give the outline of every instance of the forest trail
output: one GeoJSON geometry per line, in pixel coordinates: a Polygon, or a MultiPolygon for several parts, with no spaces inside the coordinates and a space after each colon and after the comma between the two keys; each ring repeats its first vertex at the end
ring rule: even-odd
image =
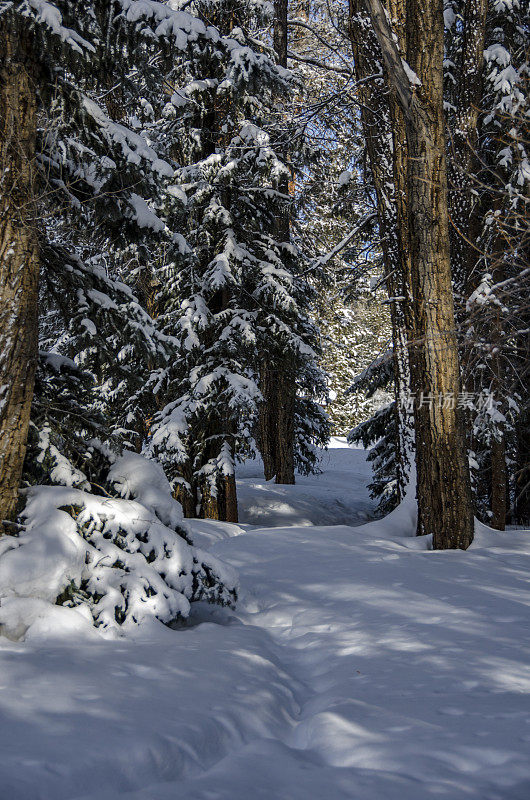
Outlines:
{"type": "Polygon", "coordinates": [[[7,719],[0,732],[0,800],[256,800],[468,800],[526,800],[530,794],[530,679],[528,646],[530,541],[527,533],[480,531],[470,552],[429,552],[425,540],[413,537],[412,504],[405,504],[384,520],[358,525],[373,510],[365,489],[368,475],[363,452],[336,446],[327,454],[323,475],[302,479],[297,487],[278,487],[262,482],[250,464],[240,478],[241,516],[248,524],[195,523],[197,543],[234,565],[240,573],[241,595],[236,612],[196,604],[190,624],[177,632],[155,625],[135,641],[44,640],[25,644],[2,641],[0,648],[0,706],[7,719]],[[341,516],[349,514],[355,527],[340,524],[341,516]],[[320,524],[324,515],[335,524],[320,524]]]}

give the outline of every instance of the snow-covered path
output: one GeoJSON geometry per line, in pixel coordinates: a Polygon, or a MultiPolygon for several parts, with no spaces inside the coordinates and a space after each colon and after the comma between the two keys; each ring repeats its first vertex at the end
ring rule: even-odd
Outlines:
{"type": "MultiPolygon", "coordinates": [[[[22,644],[0,640],[0,800],[282,800],[465,800],[527,800],[530,796],[530,675],[529,616],[530,538],[528,533],[482,533],[469,553],[436,553],[425,550],[425,542],[410,536],[410,512],[404,507],[382,522],[356,527],[310,525],[310,506],[304,506],[296,520],[296,499],[288,501],[297,525],[264,529],[199,522],[197,538],[239,569],[243,588],[237,613],[197,606],[191,625],[176,632],[157,626],[137,641],[46,641],[22,644]]],[[[313,486],[314,503],[336,508],[337,479],[323,474],[313,486]]],[[[359,450],[338,456],[353,482],[366,472],[359,450]]],[[[361,493],[362,513],[367,513],[366,495],[361,493]]],[[[250,485],[249,495],[267,490],[250,485]]]]}

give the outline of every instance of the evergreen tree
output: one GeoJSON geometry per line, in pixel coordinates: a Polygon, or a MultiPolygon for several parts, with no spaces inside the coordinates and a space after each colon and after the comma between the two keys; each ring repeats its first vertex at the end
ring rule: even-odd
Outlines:
{"type": "MultiPolygon", "coordinates": [[[[36,323],[36,265],[41,267],[41,355],[32,412],[32,438],[25,463],[28,483],[60,483],[66,488],[30,487],[25,515],[27,531],[20,536],[22,553],[41,534],[54,552],[61,552],[65,508],[76,523],[68,523],[69,536],[77,542],[76,577],[72,586],[62,586],[55,602],[70,605],[88,603],[96,625],[108,626],[138,623],[151,613],[167,624],[189,613],[189,601],[202,599],[230,605],[236,598],[235,576],[192,546],[161,467],[131,452],[118,456],[121,449],[140,447],[161,375],[174,353],[176,341],[162,332],[127,284],[137,283],[147,308],[152,300],[151,264],[160,260],[165,251],[188,253],[189,247],[174,226],[182,217],[182,190],[173,183],[175,169],[163,120],[168,116],[168,99],[161,87],[164,60],[181,60],[219,38],[218,32],[195,17],[157,2],[95,2],[79,11],[77,3],[9,3],[2,20],[17,54],[23,50],[32,68],[33,83],[24,83],[34,115],[28,122],[31,141],[20,164],[11,160],[32,212],[25,229],[32,255],[21,260],[21,279],[29,289],[21,300],[34,311],[34,319],[16,318],[27,360],[18,355],[17,370],[32,366],[33,355],[25,345],[35,333],[25,328],[36,323]],[[139,500],[133,504],[111,499],[116,491],[139,500]],[[33,260],[34,234],[38,224],[40,260],[33,260]]],[[[12,103],[6,139],[6,154],[13,150],[12,132],[23,131],[15,79],[11,74],[7,100],[12,103]]],[[[8,475],[7,489],[16,491],[17,468],[8,475]]],[[[22,424],[29,409],[30,397],[18,414],[22,424]]],[[[30,369],[27,392],[34,388],[30,369]]],[[[8,231],[7,240],[23,243],[8,231]]]]}
{"type": "Polygon", "coordinates": [[[94,470],[93,439],[113,439],[115,445],[139,446],[144,416],[149,416],[150,379],[154,369],[169,356],[168,343],[120,277],[130,282],[161,251],[161,243],[184,246],[181,238],[155,210],[169,194],[174,169],[163,136],[153,136],[157,118],[162,117],[167,101],[160,89],[160,74],[154,65],[172,49],[179,53],[206,32],[206,27],[189,15],[174,12],[160,4],[94,3],[83,16],[75,13],[76,4],[62,4],[62,17],[51,15],[50,8],[37,6],[34,22],[34,47],[41,55],[41,107],[37,158],[42,196],[41,214],[48,214],[43,225],[41,285],[45,350],[69,358],[82,373],[83,384],[91,383],[91,391],[80,397],[76,411],[58,402],[56,382],[75,380],[74,386],[64,387],[65,398],[76,396],[80,378],[71,370],[62,368],[46,378],[47,368],[58,360],[44,355],[34,408],[35,424],[47,432],[32,438],[37,447],[46,445],[46,453],[29,452],[28,468],[46,464],[51,453],[73,459],[73,468],[79,471],[82,462],[90,465],[91,480],[99,480],[94,470]],[[83,32],[85,54],[78,53],[77,36],[62,24],[74,24],[83,32]],[[48,25],[62,19],[58,30],[48,25]],[[58,72],[57,58],[66,66],[58,72]]]}
{"type": "MultiPolygon", "coordinates": [[[[355,426],[367,418],[384,404],[390,402],[392,396],[386,391],[375,390],[369,398],[364,390],[351,389],[356,380],[374,361],[374,354],[382,355],[389,349],[390,329],[387,312],[381,304],[381,298],[372,296],[369,290],[357,293],[357,299],[345,302],[344,293],[337,287],[324,295],[326,306],[323,310],[323,317],[320,321],[323,340],[323,365],[329,377],[329,386],[334,395],[326,407],[335,435],[345,435],[355,426]]],[[[394,378],[390,373],[390,385],[394,378]]]]}
{"type": "Polygon", "coordinates": [[[527,353],[525,330],[527,326],[525,263],[525,196],[529,179],[524,117],[528,102],[528,73],[527,58],[528,10],[516,2],[477,2],[470,4],[446,3],[446,95],[450,129],[456,131],[450,150],[453,167],[450,188],[455,224],[452,250],[458,294],[462,349],[464,356],[464,384],[469,396],[466,410],[472,459],[472,473],[477,514],[494,527],[503,529],[511,507],[521,506],[515,481],[509,479],[509,464],[519,461],[519,479],[525,474],[525,457],[520,461],[521,444],[528,435],[528,391],[520,376],[527,353]]]}
{"type": "MultiPolygon", "coordinates": [[[[276,94],[288,90],[288,74],[274,63],[264,46],[257,48],[250,34],[268,14],[269,4],[246,6],[226,0],[209,11],[224,38],[213,39],[205,52],[177,66],[167,78],[173,87],[175,156],[180,165],[175,176],[186,195],[186,238],[190,249],[184,261],[171,261],[161,270],[160,317],[164,332],[178,341],[178,356],[164,377],[167,402],[155,418],[149,450],[162,461],[179,490],[187,513],[237,520],[234,470],[235,460],[250,455],[261,395],[258,382],[262,354],[280,351],[290,355],[297,381],[305,395],[296,400],[300,421],[300,459],[309,464],[312,458],[306,454],[310,439],[320,436],[318,415],[303,429],[315,406],[310,397],[320,390],[314,370],[316,333],[305,312],[309,291],[300,276],[302,257],[297,248],[279,237],[277,219],[288,199],[279,189],[289,171],[273,147],[267,128],[276,94]],[[310,382],[305,376],[313,369],[310,382]]],[[[195,3],[195,11],[205,18],[211,6],[206,3],[195,3]]]]}

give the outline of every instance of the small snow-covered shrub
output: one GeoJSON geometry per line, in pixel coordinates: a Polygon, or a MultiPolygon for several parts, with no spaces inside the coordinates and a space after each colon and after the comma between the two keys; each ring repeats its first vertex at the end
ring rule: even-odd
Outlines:
{"type": "Polygon", "coordinates": [[[82,611],[85,619],[88,612],[95,625],[104,629],[125,632],[153,617],[166,624],[188,616],[191,602],[201,600],[232,607],[237,597],[237,576],[234,570],[206,552],[192,546],[180,505],[172,498],[170,486],[160,465],[133,453],[127,453],[116,460],[109,473],[109,483],[123,496],[117,497],[99,495],[66,486],[31,486],[22,516],[26,530],[17,537],[6,536],[0,539],[0,630],[16,639],[24,629],[21,619],[29,598],[82,611]],[[16,631],[9,629],[8,608],[12,609],[11,620],[16,616],[16,631]]]}

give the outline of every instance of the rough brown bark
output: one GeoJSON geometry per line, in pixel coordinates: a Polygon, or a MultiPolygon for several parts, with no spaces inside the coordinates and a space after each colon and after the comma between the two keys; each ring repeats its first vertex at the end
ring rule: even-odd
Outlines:
{"type": "Polygon", "coordinates": [[[38,275],[39,269],[38,243],[34,223],[34,169],[36,134],[35,66],[32,57],[32,42],[28,31],[20,30],[7,12],[0,19],[0,349],[0,534],[2,520],[11,518],[16,510],[18,491],[25,453],[37,358],[38,275]]]}
{"type": "MultiPolygon", "coordinates": [[[[396,87],[387,72],[387,81],[389,88],[389,100],[393,148],[393,175],[395,194],[398,245],[403,288],[402,293],[406,299],[403,305],[403,312],[410,381],[410,389],[415,395],[423,385],[423,367],[417,345],[418,337],[414,307],[411,229],[410,222],[411,206],[409,174],[409,148],[407,136],[407,122],[396,87]]],[[[387,0],[386,7],[392,21],[400,52],[407,53],[407,0],[387,0]]],[[[423,449],[425,439],[416,435],[419,425],[418,418],[422,413],[414,409],[414,419],[416,463],[424,464],[423,449]]],[[[417,496],[424,495],[428,490],[425,485],[426,471],[421,467],[416,469],[417,496]]],[[[423,530],[423,504],[418,503],[417,518],[417,533],[421,534],[423,530]]]]}
{"type": "Polygon", "coordinates": [[[286,67],[287,63],[288,37],[288,28],[287,24],[288,14],[288,0],[274,0],[274,10],[275,18],[273,34],[273,45],[278,57],[278,60],[281,66],[286,67]]]}
{"type": "Polygon", "coordinates": [[[402,493],[407,481],[409,441],[409,428],[407,414],[401,402],[401,396],[410,390],[409,359],[407,342],[413,333],[406,334],[412,323],[403,315],[408,306],[396,297],[404,297],[408,290],[405,277],[408,273],[406,262],[409,253],[398,240],[399,229],[397,222],[400,214],[399,199],[399,185],[393,173],[400,174],[393,161],[393,154],[402,157],[403,150],[395,144],[392,152],[388,144],[393,132],[390,122],[391,98],[382,81],[373,78],[380,70],[380,49],[362,0],[349,0],[349,35],[352,47],[362,127],[376,195],[376,203],[386,287],[389,296],[392,333],[392,352],[394,375],[395,423],[398,434],[396,444],[396,462],[398,466],[398,502],[402,497],[402,493]]]}
{"type": "Polygon", "coordinates": [[[491,478],[492,482],[491,501],[491,507],[492,515],[490,524],[492,528],[499,530],[505,530],[506,525],[507,507],[508,477],[506,459],[506,446],[504,432],[502,431],[499,438],[494,438],[491,445],[491,478]]]}
{"type": "Polygon", "coordinates": [[[277,405],[277,395],[275,383],[275,375],[270,360],[265,358],[261,362],[260,377],[260,390],[264,398],[264,402],[260,406],[258,424],[258,436],[259,448],[263,462],[265,479],[269,482],[277,473],[277,454],[276,449],[277,441],[276,428],[278,416],[277,405]]]}
{"type": "Polygon", "coordinates": [[[295,484],[294,463],[294,423],[296,392],[296,387],[292,373],[284,368],[278,376],[278,402],[277,409],[278,413],[277,424],[277,468],[275,482],[279,484],[295,484]]]}
{"type": "Polygon", "coordinates": [[[238,511],[236,481],[234,475],[229,475],[218,479],[215,496],[212,492],[209,486],[205,484],[201,486],[201,498],[199,516],[202,518],[218,520],[230,522],[238,522],[238,511]]]}
{"type": "MultiPolygon", "coordinates": [[[[263,461],[265,478],[269,480],[275,477],[275,482],[281,484],[295,484],[294,457],[294,418],[296,389],[294,368],[290,370],[283,353],[264,356],[260,372],[260,390],[264,399],[260,406],[258,425],[258,444],[263,461]]],[[[279,65],[287,67],[288,29],[287,23],[288,13],[288,0],[274,0],[275,16],[274,20],[273,41],[279,65]]],[[[290,235],[289,215],[286,211],[280,213],[277,223],[279,238],[283,241],[289,241],[290,235]]],[[[286,195],[289,193],[289,184],[286,177],[280,182],[279,191],[286,195]]]]}
{"type": "Polygon", "coordinates": [[[199,516],[202,518],[217,520],[221,520],[223,519],[218,496],[213,494],[208,486],[203,485],[200,490],[200,496],[201,494],[199,516]]]}
{"type": "Polygon", "coordinates": [[[460,381],[449,251],[449,229],[445,148],[445,123],[443,109],[443,7],[440,0],[408,0],[406,7],[407,62],[421,83],[412,87],[380,0],[364,0],[380,45],[390,81],[405,118],[407,149],[408,238],[410,243],[412,288],[417,372],[413,379],[413,389],[429,402],[415,404],[416,458],[418,477],[418,505],[421,510],[418,534],[432,534],[434,549],[458,548],[467,549],[473,538],[473,522],[468,464],[457,408],[443,400],[447,397],[458,398],[460,381]]]}
{"type": "Polygon", "coordinates": [[[228,522],[238,522],[238,511],[237,496],[235,476],[231,475],[224,478],[224,484],[225,510],[224,520],[228,522]]]}

